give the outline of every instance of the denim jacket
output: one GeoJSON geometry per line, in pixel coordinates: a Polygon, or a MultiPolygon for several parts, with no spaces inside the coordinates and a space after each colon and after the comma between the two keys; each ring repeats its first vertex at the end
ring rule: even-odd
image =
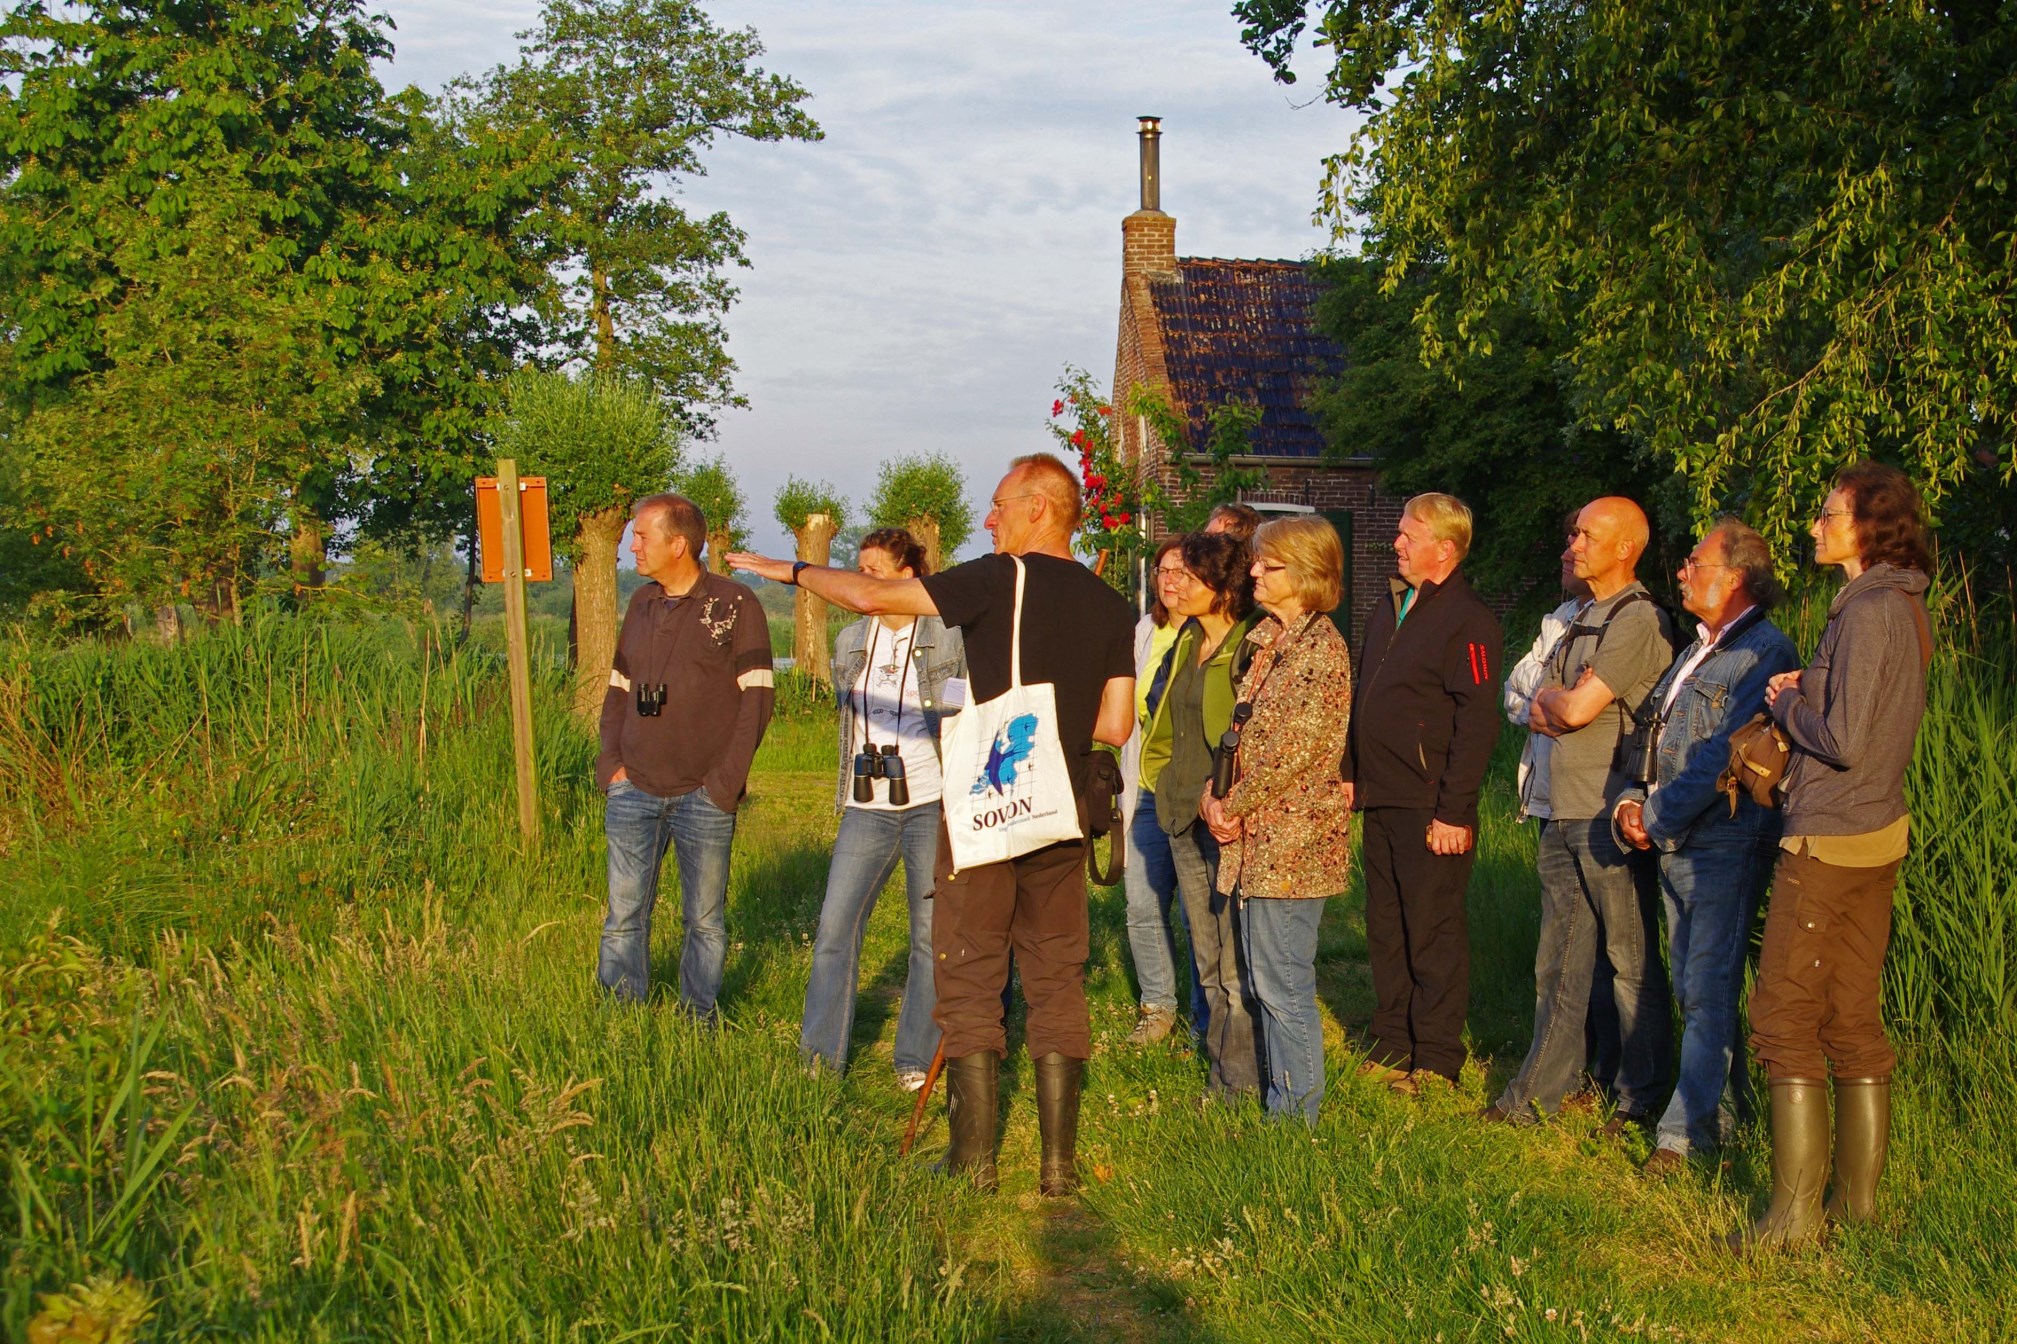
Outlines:
{"type": "MultiPolygon", "coordinates": [[[[916,633],[911,653],[927,730],[936,748],[941,726],[941,698],[947,680],[968,675],[962,635],[957,627],[948,627],[938,616],[924,615],[916,618],[916,633]]],[[[836,809],[844,808],[851,797],[851,746],[856,736],[854,699],[849,693],[863,670],[873,617],[865,616],[844,628],[836,638],[832,669],[837,701],[840,751],[836,809]]]]}
{"type": "MultiPolygon", "coordinates": [[[[1729,736],[1765,708],[1765,690],[1769,677],[1801,667],[1793,642],[1757,608],[1738,618],[1736,628],[1700,663],[1661,720],[1656,757],[1657,788],[1649,799],[1643,789],[1629,788],[1619,800],[1644,801],[1643,823],[1655,848],[1669,853],[1691,843],[1732,844],[1777,837],[1783,820],[1779,810],[1761,808],[1740,790],[1735,813],[1714,782],[1729,762],[1729,736]]],[[[1701,645],[1699,638],[1682,652],[1651,692],[1654,704],[1664,703],[1673,679],[1701,645]]]]}

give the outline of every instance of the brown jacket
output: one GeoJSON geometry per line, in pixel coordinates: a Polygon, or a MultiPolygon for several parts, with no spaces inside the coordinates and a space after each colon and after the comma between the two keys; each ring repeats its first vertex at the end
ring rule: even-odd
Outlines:
{"type": "Polygon", "coordinates": [[[1226,814],[1243,822],[1241,838],[1222,852],[1217,880],[1221,892],[1240,891],[1246,898],[1323,898],[1344,890],[1349,864],[1349,810],[1337,766],[1346,743],[1352,693],[1349,650],[1334,624],[1322,616],[1299,620],[1293,632],[1269,617],[1247,637],[1260,648],[1240,687],[1240,698],[1253,704],[1253,713],[1242,733],[1237,780],[1225,799],[1226,814]]]}

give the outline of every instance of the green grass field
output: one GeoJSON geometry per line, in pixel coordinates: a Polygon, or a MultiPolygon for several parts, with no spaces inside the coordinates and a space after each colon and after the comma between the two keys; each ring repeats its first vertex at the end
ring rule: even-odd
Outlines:
{"type": "MultiPolygon", "coordinates": [[[[1332,1087],[1316,1132],[1202,1102],[1202,1063],[1183,1049],[1126,1050],[1133,1003],[1119,892],[1095,892],[1090,977],[1097,1051],[1087,1076],[1079,1199],[1040,1201],[1026,1057],[1008,1063],[1002,1194],[983,1198],[925,1169],[945,1144],[940,1107],[911,1159],[896,1152],[908,1108],[888,1066],[905,940],[899,887],[871,921],[853,1071],[837,1084],[798,1067],[795,1032],[834,818],[831,719],[796,695],[766,741],[736,844],[723,1031],[691,1027],[663,995],[641,1010],[602,1002],[592,980],[604,879],[590,736],[563,719],[561,675],[549,659],[540,678],[543,846],[523,853],[515,838],[499,659],[406,624],[268,618],[176,648],[12,645],[0,657],[0,1136],[5,1152],[0,1328],[9,1339],[990,1340],[1990,1340],[2007,1338],[2017,1296],[2017,929],[2009,887],[2017,730],[2007,662],[1976,649],[1946,660],[1914,790],[1923,842],[1908,871],[1890,992],[1902,1053],[1897,1141],[1876,1227],[1841,1235],[1824,1251],[1738,1264],[1710,1244],[1755,1209],[1767,1178],[1761,1138],[1673,1185],[1649,1186],[1588,1116],[1513,1134],[1468,1119],[1525,1048],[1536,922],[1531,833],[1510,823],[1505,769],[1495,773],[1473,899],[1475,1064],[1460,1091],[1405,1101],[1353,1078],[1350,1038],[1371,1007],[1357,889],[1330,902],[1319,959],[1332,1087]]],[[[677,958],[677,901],[665,901],[654,935],[659,965],[677,958]]]]}

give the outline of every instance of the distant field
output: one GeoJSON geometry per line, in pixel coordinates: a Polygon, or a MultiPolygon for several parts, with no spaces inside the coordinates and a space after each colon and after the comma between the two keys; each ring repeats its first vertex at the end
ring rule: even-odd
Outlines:
{"type": "MultiPolygon", "coordinates": [[[[1200,1061],[1185,1049],[1126,1050],[1133,1001],[1119,892],[1095,894],[1090,979],[1098,1054],[1088,1072],[1079,1199],[1040,1201],[1026,1057],[1010,1056],[1001,1196],[985,1199],[927,1171],[946,1134],[937,1102],[917,1155],[896,1156],[908,1102],[894,1087],[888,1051],[903,974],[903,900],[895,888],[869,925],[855,1068],[836,1084],[798,1067],[795,1030],[833,829],[831,711],[793,691],[763,750],[737,840],[724,1030],[696,1030],[663,993],[644,1009],[606,1004],[592,986],[604,862],[589,733],[566,720],[551,631],[539,687],[544,845],[523,853],[513,832],[501,666],[483,642],[448,650],[428,627],[270,618],[175,648],[6,646],[0,669],[0,1135],[8,1171],[0,1243],[0,1334],[19,1340],[74,1307],[152,1312],[139,1333],[45,1334],[48,1339],[537,1340],[1999,1340],[2017,1307],[2017,1052],[2012,1035],[2013,693],[1988,652],[1945,663],[1915,792],[1924,834],[1903,897],[1891,1001],[1904,1048],[1897,1143],[1877,1225],[1812,1254],[1735,1265],[1709,1244],[1752,1212],[1767,1182],[1762,1137],[1753,1134],[1727,1165],[1650,1187],[1588,1117],[1514,1134],[1469,1120],[1526,1044],[1536,915],[1531,833],[1510,823],[1505,748],[1490,789],[1472,912],[1477,971],[1470,1030],[1480,1056],[1458,1092],[1404,1102],[1353,1077],[1350,1038],[1370,1011],[1358,887],[1330,901],[1319,958],[1332,1088],[1316,1132],[1203,1103],[1200,1061]]],[[[677,899],[667,891],[654,936],[658,967],[677,959],[677,899]]]]}

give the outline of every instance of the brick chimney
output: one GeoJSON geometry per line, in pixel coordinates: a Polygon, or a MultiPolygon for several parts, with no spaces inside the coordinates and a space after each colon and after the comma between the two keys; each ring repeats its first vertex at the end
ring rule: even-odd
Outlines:
{"type": "Polygon", "coordinates": [[[1140,169],[1140,208],[1123,220],[1123,277],[1175,272],[1174,218],[1160,210],[1159,117],[1142,115],[1139,119],[1140,169]]]}

